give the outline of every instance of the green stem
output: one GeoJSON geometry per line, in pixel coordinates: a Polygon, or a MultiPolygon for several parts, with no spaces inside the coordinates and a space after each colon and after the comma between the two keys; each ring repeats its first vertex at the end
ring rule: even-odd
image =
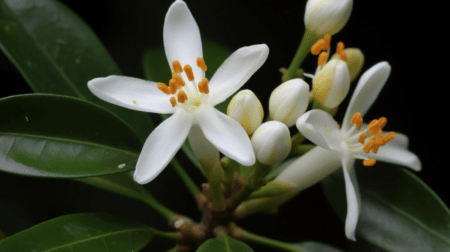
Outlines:
{"type": "Polygon", "coordinates": [[[245,231],[240,234],[239,239],[243,241],[249,242],[262,245],[276,249],[287,251],[298,252],[302,252],[304,251],[300,249],[291,244],[272,239],[254,234],[245,231]]]}
{"type": "Polygon", "coordinates": [[[167,240],[176,241],[180,241],[182,238],[182,234],[179,232],[166,232],[162,231],[152,228],[150,228],[152,233],[157,236],[163,238],[167,240]]]}
{"type": "Polygon", "coordinates": [[[151,195],[147,195],[144,199],[143,197],[144,202],[153,209],[160,214],[169,222],[174,217],[178,214],[169,209],[163,205],[152,196],[151,195]]]}
{"type": "Polygon", "coordinates": [[[180,165],[176,159],[172,159],[171,163],[173,168],[174,168],[178,175],[190,192],[194,199],[201,193],[200,189],[197,186],[189,176],[184,170],[181,165],[180,165]]]}
{"type": "Polygon", "coordinates": [[[287,81],[291,79],[295,78],[297,70],[298,70],[301,65],[303,61],[310,52],[311,48],[314,44],[320,37],[319,37],[313,33],[307,30],[306,29],[302,39],[302,40],[298,49],[287,71],[284,75],[283,78],[283,82],[287,81]]]}
{"type": "Polygon", "coordinates": [[[324,111],[328,113],[333,117],[335,116],[338,110],[338,107],[332,108],[331,109],[326,107],[322,105],[318,102],[315,99],[313,102],[312,109],[319,109],[324,111]]]}

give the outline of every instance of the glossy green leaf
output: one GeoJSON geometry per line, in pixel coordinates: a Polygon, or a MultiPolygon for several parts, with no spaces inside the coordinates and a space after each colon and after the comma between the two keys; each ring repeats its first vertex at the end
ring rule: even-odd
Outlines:
{"type": "MultiPolygon", "coordinates": [[[[450,251],[450,211],[436,194],[420,179],[408,170],[384,163],[377,164],[373,167],[357,167],[356,169],[361,195],[361,211],[356,232],[357,240],[363,239],[369,244],[376,246],[382,251],[409,252],[416,251],[420,252],[433,251],[450,251]]],[[[343,177],[340,173],[334,173],[322,182],[322,186],[329,202],[340,218],[344,221],[346,213],[346,200],[343,177]]]]}
{"type": "Polygon", "coordinates": [[[225,234],[222,234],[218,236],[218,237],[210,239],[203,243],[197,250],[197,252],[252,252],[253,250],[245,243],[241,241],[237,240],[234,239],[225,234]]]}
{"type": "Polygon", "coordinates": [[[116,215],[101,213],[82,213],[63,216],[44,222],[16,234],[0,241],[0,251],[17,252],[64,252],[68,251],[73,252],[89,252],[93,251],[116,252],[125,252],[138,251],[147,245],[151,240],[153,236],[153,229],[145,225],[128,218],[116,215]]]}
{"type": "Polygon", "coordinates": [[[95,176],[121,172],[134,169],[142,146],[134,132],[117,116],[97,105],[75,98],[63,96],[38,94],[14,96],[0,99],[0,116],[2,120],[0,127],[0,169],[7,172],[30,176],[69,178],[95,176]]]}
{"type": "MultiPolygon", "coordinates": [[[[162,82],[167,84],[171,77],[170,69],[163,48],[154,48],[146,51],[143,57],[143,67],[146,79],[158,82],[162,82]]],[[[232,53],[232,51],[221,45],[207,40],[203,40],[203,54],[207,66],[206,76],[209,80],[223,62],[232,53]]],[[[182,149],[191,161],[199,168],[199,163],[187,140],[183,145],[182,149]]],[[[216,106],[217,109],[226,114],[227,107],[232,97],[231,95],[228,99],[216,106]]],[[[163,120],[169,117],[166,115],[162,115],[163,120]]]]}
{"type": "Polygon", "coordinates": [[[304,252],[344,252],[344,251],[339,249],[323,243],[310,241],[305,241],[307,242],[303,242],[295,244],[294,245],[295,247],[300,249],[304,252]]]}
{"type": "Polygon", "coordinates": [[[68,8],[58,1],[52,0],[0,0],[0,47],[7,56],[17,68],[30,86],[36,92],[58,94],[76,97],[93,102],[115,113],[134,129],[143,142],[154,127],[147,114],[122,108],[102,101],[92,94],[87,87],[87,82],[92,79],[112,75],[121,75],[121,72],[98,38],[83,20],[68,8]]]}

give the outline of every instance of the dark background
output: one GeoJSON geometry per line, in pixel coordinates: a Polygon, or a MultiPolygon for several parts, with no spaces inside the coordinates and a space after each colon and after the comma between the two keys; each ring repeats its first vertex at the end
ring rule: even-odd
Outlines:
{"type": "MultiPolygon", "coordinates": [[[[365,55],[364,71],[380,61],[388,61],[392,68],[391,76],[375,104],[365,116],[366,120],[386,116],[389,122],[385,129],[404,133],[410,137],[410,150],[419,155],[424,169],[416,174],[422,179],[449,205],[448,180],[450,173],[443,156],[447,154],[446,124],[448,93],[448,70],[444,69],[447,43],[443,34],[446,23],[442,22],[440,13],[432,6],[424,4],[392,4],[393,1],[362,1],[356,0],[349,21],[342,31],[333,37],[332,46],[342,40],[347,47],[359,47],[365,55]]],[[[304,32],[303,16],[306,1],[279,1],[268,3],[259,1],[219,0],[186,0],[188,5],[199,26],[202,37],[224,44],[233,51],[243,46],[266,43],[270,49],[268,60],[244,87],[252,90],[260,98],[266,113],[270,93],[280,82],[279,67],[288,67],[304,32]]],[[[110,194],[70,180],[33,179],[0,173],[0,228],[9,235],[46,220],[65,214],[94,211],[115,213],[131,217],[158,228],[168,230],[165,223],[151,209],[130,199],[110,194]]],[[[93,1],[63,1],[89,24],[105,45],[125,75],[143,78],[141,57],[146,48],[163,46],[162,31],[165,14],[172,1],[115,0],[97,0],[93,1]]],[[[330,208],[319,186],[314,186],[280,209],[281,216],[252,216],[242,223],[243,227],[258,234],[269,236],[289,242],[312,240],[323,241],[344,248],[346,243],[343,225],[330,208]]],[[[154,181],[147,186],[158,199],[177,212],[191,216],[196,219],[200,218],[195,205],[172,170],[168,168],[154,181]]],[[[5,56],[0,51],[1,97],[31,92],[18,72],[5,56]]],[[[316,57],[308,56],[304,64],[305,72],[314,72],[316,65],[316,57]]],[[[196,182],[204,182],[196,169],[188,165],[187,171],[194,175],[196,182]]],[[[338,122],[342,120],[350,94],[336,117],[338,122]]],[[[177,157],[185,158],[180,152],[177,157]]],[[[160,64],[167,64],[164,58],[160,64]]]]}

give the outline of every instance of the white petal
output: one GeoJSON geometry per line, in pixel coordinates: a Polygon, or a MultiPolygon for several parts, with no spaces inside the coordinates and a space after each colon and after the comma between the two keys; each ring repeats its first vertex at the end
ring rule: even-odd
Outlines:
{"type": "Polygon", "coordinates": [[[351,118],[356,112],[360,112],[363,117],[378,96],[380,92],[387,80],[391,72],[391,68],[388,62],[380,62],[372,67],[368,70],[361,76],[359,81],[353,94],[345,115],[342,125],[342,128],[345,132],[351,128],[351,118]]]}
{"type": "Polygon", "coordinates": [[[199,161],[199,162],[202,167],[212,167],[219,162],[220,162],[220,158],[219,151],[207,140],[202,131],[198,125],[193,125],[188,136],[189,142],[194,153],[199,161]]]}
{"type": "Polygon", "coordinates": [[[345,186],[347,202],[347,214],[345,224],[345,233],[347,238],[351,240],[356,241],[355,232],[359,215],[359,208],[358,197],[357,195],[348,171],[348,166],[347,168],[345,162],[343,162],[343,170],[345,182],[345,186]]]}
{"type": "Polygon", "coordinates": [[[252,75],[260,68],[267,58],[269,51],[267,44],[259,44],[240,48],[228,57],[215,73],[209,83],[211,101],[213,106],[222,102],[234,93],[245,84],[252,75]]]}
{"type": "Polygon", "coordinates": [[[297,121],[296,125],[301,134],[314,143],[319,146],[326,149],[340,151],[340,130],[337,125],[333,118],[328,113],[321,110],[311,110],[302,115],[297,121]]]}
{"type": "Polygon", "coordinates": [[[151,181],[160,174],[177,152],[185,141],[192,125],[193,119],[191,115],[180,109],[179,109],[169,118],[164,121],[150,134],[145,143],[139,157],[134,175],[134,180],[140,184],[144,184],[151,181]]]}
{"type": "Polygon", "coordinates": [[[182,66],[188,64],[192,67],[195,79],[198,83],[203,77],[203,73],[200,68],[197,67],[196,61],[197,57],[203,57],[200,32],[196,22],[187,6],[185,2],[178,0],[171,5],[166,15],[163,32],[164,47],[167,59],[171,69],[173,72],[172,63],[174,60],[178,60],[182,66]]]}
{"type": "Polygon", "coordinates": [[[243,165],[248,166],[255,164],[255,155],[249,138],[247,134],[240,124],[233,119],[225,115],[213,107],[207,105],[203,105],[197,109],[195,114],[196,120],[202,130],[204,135],[220,152],[243,165]]]}
{"type": "Polygon", "coordinates": [[[171,98],[158,89],[156,83],[135,78],[120,76],[109,76],[104,78],[96,78],[88,82],[88,87],[93,94],[105,101],[116,105],[134,110],[158,113],[172,113],[176,110],[171,105],[169,99],[171,98]]]}

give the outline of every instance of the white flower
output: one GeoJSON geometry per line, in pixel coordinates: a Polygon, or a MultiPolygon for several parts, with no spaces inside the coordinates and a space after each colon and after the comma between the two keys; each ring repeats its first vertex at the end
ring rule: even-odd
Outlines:
{"type": "Polygon", "coordinates": [[[290,152],[291,146],[291,140],[290,133],[288,127],[284,124],[280,122],[276,121],[270,121],[262,124],[254,133],[251,139],[252,144],[256,155],[257,160],[261,163],[267,165],[272,165],[277,164],[281,162],[287,157],[290,152]]]}
{"type": "Polygon", "coordinates": [[[240,124],[249,135],[253,133],[261,124],[264,116],[264,112],[261,103],[254,93],[250,90],[241,90],[233,97],[228,106],[227,111],[227,115],[239,122],[240,124]]]}
{"type": "Polygon", "coordinates": [[[166,14],[163,35],[165,52],[173,74],[168,87],[162,83],[158,83],[122,76],[111,76],[104,78],[97,78],[88,82],[89,89],[99,98],[114,104],[131,109],[140,111],[173,115],[158,126],[150,135],[145,142],[137,163],[134,178],[138,183],[143,184],[152,181],[167,165],[185,141],[189,134],[191,144],[198,144],[205,149],[212,145],[227,156],[246,166],[254,164],[255,158],[251,143],[244,129],[234,120],[215,109],[214,106],[222,102],[239,89],[266,60],[269,50],[267,46],[263,44],[240,48],[231,55],[222,65],[208,83],[205,77],[206,66],[203,60],[202,47],[199,29],[185,2],[178,0],[173,3],[166,14]]]}
{"type": "Polygon", "coordinates": [[[381,62],[372,67],[362,75],[356,88],[346,112],[341,129],[329,114],[320,110],[313,110],[306,113],[298,119],[297,126],[300,132],[307,138],[318,146],[298,159],[283,171],[276,179],[290,181],[297,185],[298,191],[311,186],[342,166],[344,175],[347,199],[347,214],[345,226],[346,237],[355,241],[355,231],[359,213],[359,191],[354,171],[352,169],[354,165],[355,159],[363,159],[366,166],[375,165],[375,159],[405,166],[417,171],[421,170],[421,162],[415,154],[407,150],[408,138],[404,135],[392,132],[385,134],[381,129],[386,123],[386,119],[382,118],[373,121],[368,125],[362,125],[362,117],[374,102],[390,74],[391,68],[387,62],[381,62]],[[372,136],[368,141],[364,141],[368,135],[372,136]],[[354,172],[349,175],[349,171],[354,172]]]}
{"type": "Polygon", "coordinates": [[[306,28],[317,35],[322,36],[326,34],[334,35],[340,31],[344,27],[348,20],[350,16],[352,10],[353,0],[308,0],[306,7],[304,20],[306,28]]]}
{"type": "Polygon", "coordinates": [[[299,117],[306,111],[308,104],[309,89],[309,85],[305,81],[301,79],[293,79],[283,83],[276,88],[275,88],[270,97],[269,102],[269,113],[272,120],[280,121],[290,127],[294,125],[299,117]]]}

